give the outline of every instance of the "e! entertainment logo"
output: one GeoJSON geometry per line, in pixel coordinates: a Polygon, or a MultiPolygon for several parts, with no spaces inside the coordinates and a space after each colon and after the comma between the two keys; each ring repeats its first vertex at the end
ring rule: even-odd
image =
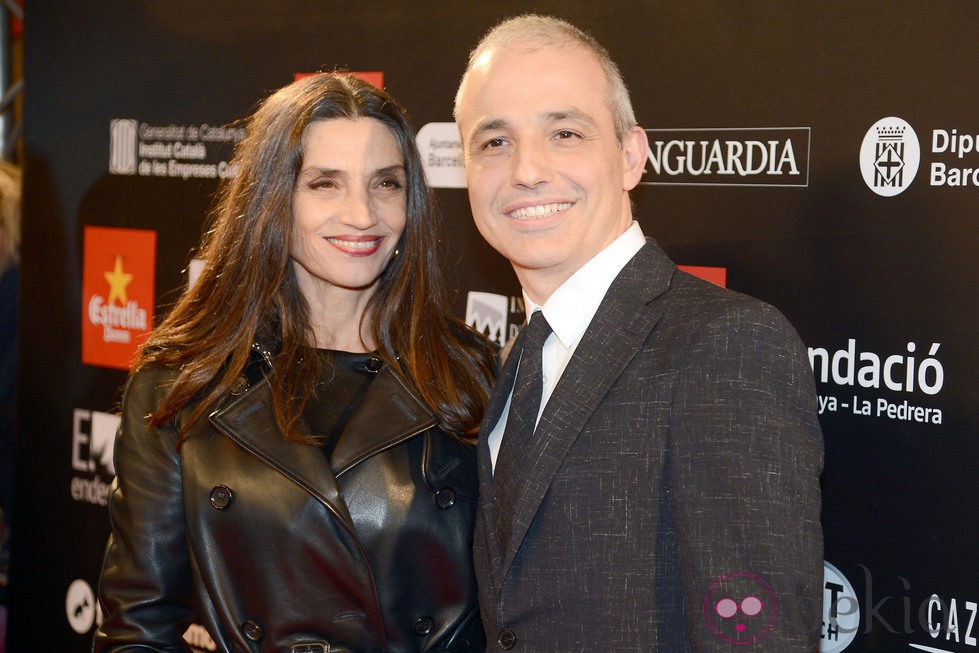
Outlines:
{"type": "Polygon", "coordinates": [[[84,232],[84,245],[82,313],[82,362],[91,365],[127,370],[143,338],[153,327],[156,239],[156,231],[88,226],[84,232]]]}

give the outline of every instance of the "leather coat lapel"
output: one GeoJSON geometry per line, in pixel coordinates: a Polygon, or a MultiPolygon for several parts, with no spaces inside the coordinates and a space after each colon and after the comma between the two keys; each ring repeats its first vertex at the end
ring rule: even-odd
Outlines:
{"type": "Polygon", "coordinates": [[[210,416],[209,421],[220,431],[267,464],[305,489],[325,505],[352,530],[353,526],[347,507],[340,494],[336,480],[322,451],[317,447],[285,440],[274,421],[270,386],[267,378],[262,378],[242,395],[210,416]]]}
{"type": "Polygon", "coordinates": [[[360,406],[351,417],[344,429],[332,455],[332,463],[336,476],[340,477],[361,461],[402,442],[419,433],[436,425],[438,420],[435,415],[415,394],[403,379],[388,366],[383,366],[369,386],[360,406]]]}
{"type": "Polygon", "coordinates": [[[514,520],[510,541],[502,548],[505,552],[501,572],[505,576],[548,489],[564,458],[590,417],[621,373],[645,341],[662,314],[662,305],[652,300],[667,291],[676,267],[653,241],[649,241],[624,268],[610,287],[543,411],[536,433],[531,457],[527,461],[526,476],[519,500],[509,516],[514,520]]]}
{"type": "Polygon", "coordinates": [[[229,404],[212,414],[209,419],[214,426],[245,449],[299,485],[324,504],[353,532],[354,528],[346,505],[340,493],[337,477],[368,457],[395,445],[436,424],[436,418],[393,371],[384,366],[370,385],[360,406],[347,424],[333,453],[333,464],[337,470],[336,475],[319,447],[288,441],[283,438],[273,418],[271,391],[267,378],[263,378],[229,404]]]}

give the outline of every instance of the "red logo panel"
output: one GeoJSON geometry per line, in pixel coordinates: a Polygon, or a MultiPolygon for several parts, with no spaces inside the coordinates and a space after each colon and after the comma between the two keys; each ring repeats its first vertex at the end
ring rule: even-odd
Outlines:
{"type": "MultiPolygon", "coordinates": [[[[383,71],[347,71],[349,75],[360,79],[378,88],[383,90],[383,71]]],[[[294,81],[316,74],[306,72],[308,73],[294,73],[294,81]]]]}
{"type": "Polygon", "coordinates": [[[712,283],[721,287],[726,287],[726,279],[727,269],[723,267],[695,266],[688,265],[677,265],[678,268],[690,274],[712,283]]]}
{"type": "Polygon", "coordinates": [[[138,348],[152,329],[155,300],[156,231],[148,230],[86,226],[84,232],[84,250],[82,284],[82,362],[91,365],[128,370],[138,348]]]}

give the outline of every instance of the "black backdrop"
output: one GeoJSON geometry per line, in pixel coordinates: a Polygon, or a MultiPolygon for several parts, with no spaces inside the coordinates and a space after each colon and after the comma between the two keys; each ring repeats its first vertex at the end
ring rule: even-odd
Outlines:
{"type": "MultiPolygon", "coordinates": [[[[248,114],[258,99],[300,73],[339,67],[383,73],[384,85],[408,107],[416,127],[451,121],[452,98],[470,47],[499,18],[532,9],[562,16],[592,32],[613,52],[631,89],[639,120],[654,142],[692,142],[689,165],[709,164],[702,175],[658,173],[652,163],[634,196],[640,223],[679,263],[725,268],[728,286],[772,302],[789,316],[812,351],[826,441],[823,514],[827,567],[825,651],[976,650],[979,567],[975,553],[979,393],[971,375],[976,367],[979,178],[978,70],[979,6],[967,3],[743,3],[507,2],[485,3],[197,2],[145,0],[125,3],[28,3],[26,25],[26,142],[20,390],[11,586],[10,650],[85,651],[98,617],[91,599],[108,527],[103,491],[113,476],[105,438],[126,372],[82,349],[83,330],[136,340],[139,329],[119,317],[112,331],[89,311],[93,295],[157,315],[186,282],[184,270],[218,182],[214,177],[228,160],[235,133],[213,129],[248,114]],[[114,250],[88,226],[155,231],[155,249],[114,250]],[[127,287],[101,281],[118,255],[124,272],[148,254],[156,276],[138,273],[127,287]],[[755,174],[738,175],[755,140],[780,158],[755,174]]],[[[505,262],[484,245],[471,223],[465,189],[442,187],[436,191],[445,225],[442,249],[455,278],[457,311],[502,335],[520,318],[519,289],[505,262]]],[[[441,169],[450,166],[452,129],[436,125],[419,146],[441,169]]],[[[189,638],[206,649],[206,638],[192,632],[189,638]]]]}

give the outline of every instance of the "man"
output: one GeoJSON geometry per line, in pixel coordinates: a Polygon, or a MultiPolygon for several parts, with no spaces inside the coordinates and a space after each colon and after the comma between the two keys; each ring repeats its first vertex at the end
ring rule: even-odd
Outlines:
{"type": "Polygon", "coordinates": [[[748,650],[803,651],[816,649],[820,630],[822,538],[819,519],[822,440],[815,412],[815,390],[803,347],[789,323],[772,307],[681,273],[653,241],[645,239],[633,219],[628,192],[640,181],[648,145],[616,67],[600,44],[565,21],[525,15],[496,26],[474,50],[456,98],[455,114],[462,136],[471,205],[477,227],[488,242],[510,260],[523,289],[528,315],[540,312],[523,331],[506,365],[485,419],[479,448],[481,498],[474,546],[482,616],[491,648],[531,651],[653,651],[728,650],[736,643],[748,650]]]}

